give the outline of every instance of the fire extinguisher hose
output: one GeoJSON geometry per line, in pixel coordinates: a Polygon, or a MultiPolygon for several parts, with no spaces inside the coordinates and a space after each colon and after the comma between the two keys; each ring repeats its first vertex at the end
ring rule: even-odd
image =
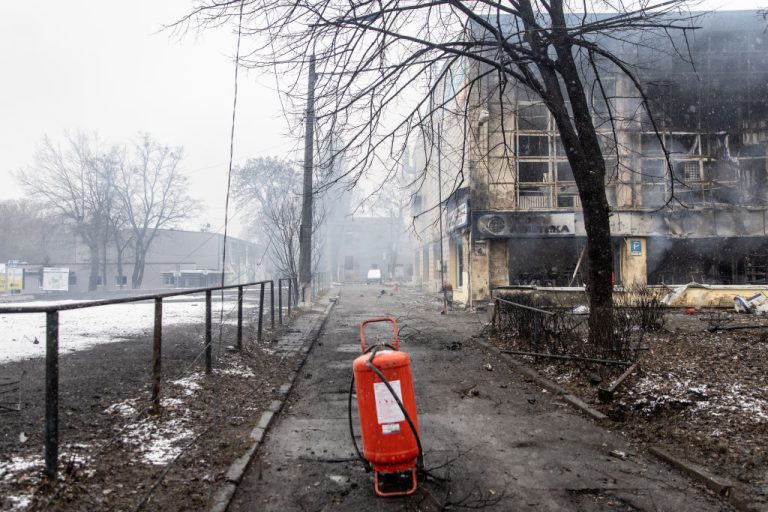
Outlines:
{"type": "MultiPolygon", "coordinates": [[[[397,349],[387,344],[385,345],[377,345],[370,348],[371,354],[366,362],[366,366],[370,368],[381,380],[387,388],[403,414],[413,434],[418,448],[417,469],[419,473],[423,473],[423,450],[419,435],[413,422],[409,414],[389,382],[377,367],[372,363],[379,349],[384,348],[397,349]]],[[[354,387],[354,374],[350,386],[348,405],[348,416],[350,433],[356,453],[364,464],[366,471],[370,471],[370,464],[362,455],[358,447],[354,436],[352,416],[352,394],[354,387]]]]}
{"type": "Polygon", "coordinates": [[[355,451],[358,457],[362,462],[364,466],[366,472],[371,472],[371,465],[364,457],[361,453],[355,439],[353,426],[352,411],[352,399],[354,388],[355,378],[354,380],[354,373],[350,382],[350,387],[348,397],[348,417],[350,437],[351,437],[355,451]]]}

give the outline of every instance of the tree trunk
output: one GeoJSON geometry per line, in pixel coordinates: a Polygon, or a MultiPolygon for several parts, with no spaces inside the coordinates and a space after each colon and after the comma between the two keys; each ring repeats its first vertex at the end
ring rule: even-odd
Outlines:
{"type": "Polygon", "coordinates": [[[119,289],[123,287],[123,251],[120,247],[116,247],[116,254],[117,276],[117,280],[119,285],[119,289]]]}
{"type": "Polygon", "coordinates": [[[135,255],[134,260],[134,268],[133,268],[131,285],[132,289],[136,289],[140,288],[143,277],[143,272],[145,260],[145,252],[143,240],[136,240],[134,246],[135,255]]]}
{"type": "Polygon", "coordinates": [[[90,253],[90,269],[88,289],[89,291],[93,291],[97,290],[98,284],[98,280],[100,272],[100,261],[99,250],[98,245],[94,245],[89,247],[90,253]]]}
{"type": "MultiPolygon", "coordinates": [[[[613,287],[612,279],[613,269],[613,259],[609,221],[610,208],[605,191],[605,163],[582,80],[573,57],[573,47],[567,32],[562,1],[552,3],[552,22],[553,45],[557,54],[558,71],[569,100],[573,117],[573,124],[566,121],[568,116],[564,103],[558,102],[560,117],[556,120],[575,178],[581,202],[587,239],[587,253],[589,257],[588,290],[590,305],[589,328],[589,342],[602,356],[609,356],[614,344],[613,287]]],[[[560,84],[548,83],[548,89],[561,101],[560,84]]],[[[528,15],[533,16],[528,4],[528,15]]]]}
{"type": "Polygon", "coordinates": [[[144,273],[145,269],[145,253],[143,256],[142,254],[141,265],[138,273],[137,284],[138,282],[137,288],[141,288],[143,281],[144,273]]]}
{"type": "Polygon", "coordinates": [[[291,279],[293,283],[292,288],[292,293],[293,297],[291,299],[293,300],[293,304],[294,304],[298,303],[299,299],[299,287],[298,278],[296,274],[295,274],[291,276],[291,279]]]}
{"type": "Polygon", "coordinates": [[[587,252],[589,260],[588,271],[588,290],[590,305],[589,328],[589,338],[590,344],[598,349],[601,355],[608,356],[613,348],[613,278],[613,253],[610,233],[609,210],[604,190],[598,183],[589,183],[585,194],[579,194],[582,198],[582,206],[587,237],[587,252]]]}
{"type": "Polygon", "coordinates": [[[106,290],[108,281],[107,280],[107,253],[108,235],[108,231],[105,231],[105,237],[103,241],[102,250],[102,286],[104,290],[106,290]]]}

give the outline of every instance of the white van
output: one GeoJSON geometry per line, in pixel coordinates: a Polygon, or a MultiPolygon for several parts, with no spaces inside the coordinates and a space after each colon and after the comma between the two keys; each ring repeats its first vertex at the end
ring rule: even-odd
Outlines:
{"type": "Polygon", "coordinates": [[[382,282],[381,269],[370,269],[367,274],[366,283],[367,284],[377,283],[381,284],[382,282]]]}

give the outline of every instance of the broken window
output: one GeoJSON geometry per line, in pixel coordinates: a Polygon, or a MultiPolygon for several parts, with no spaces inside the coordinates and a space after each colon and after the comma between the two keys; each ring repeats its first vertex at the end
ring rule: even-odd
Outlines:
{"type": "Polygon", "coordinates": [[[702,154],[705,156],[716,159],[730,159],[729,143],[727,134],[721,133],[716,134],[709,134],[702,136],[701,146],[702,154]]]}
{"type": "Polygon", "coordinates": [[[548,130],[548,121],[549,113],[545,105],[538,103],[540,104],[520,105],[518,113],[518,130],[544,131],[548,130]]]}
{"type": "Polygon", "coordinates": [[[575,181],[575,179],[569,162],[565,161],[557,161],[557,181],[575,181]]]}
{"type": "Polygon", "coordinates": [[[687,183],[694,182],[698,182],[702,181],[702,173],[700,163],[697,159],[692,161],[688,161],[678,162],[674,164],[674,168],[675,176],[680,180],[687,183]]]}
{"type": "Polygon", "coordinates": [[[557,208],[578,208],[581,206],[580,199],[578,195],[557,195],[557,208]]]}
{"type": "Polygon", "coordinates": [[[672,157],[678,157],[691,156],[700,154],[698,140],[699,140],[698,135],[692,134],[674,134],[666,141],[667,148],[672,157]]]}
{"type": "Polygon", "coordinates": [[[520,135],[518,138],[518,156],[523,157],[545,157],[549,156],[549,136],[520,135]]]}
{"type": "Polygon", "coordinates": [[[641,136],[641,150],[643,155],[646,156],[662,153],[662,147],[659,141],[659,139],[656,133],[642,133],[641,136]]]}
{"type": "Polygon", "coordinates": [[[736,182],[738,179],[739,168],[736,164],[729,161],[714,161],[709,163],[708,174],[711,180],[721,183],[736,182]]]}
{"type": "Polygon", "coordinates": [[[564,146],[562,140],[559,136],[555,136],[554,138],[555,148],[555,153],[556,157],[567,157],[564,146]]]}
{"type": "Polygon", "coordinates": [[[540,187],[526,186],[520,188],[519,207],[524,210],[533,209],[542,209],[551,208],[550,191],[549,187],[540,187]]]}
{"type": "Polygon", "coordinates": [[[765,188],[766,182],[766,158],[742,158],[740,161],[740,165],[742,177],[742,185],[746,188],[752,188],[754,187],[765,188]]]}
{"type": "Polygon", "coordinates": [[[519,172],[518,177],[520,182],[547,182],[549,166],[547,162],[537,162],[519,161],[518,168],[519,172]]]}
{"type": "Polygon", "coordinates": [[[655,183],[664,181],[665,175],[665,159],[656,159],[644,158],[641,162],[641,180],[645,183],[655,183]]]}

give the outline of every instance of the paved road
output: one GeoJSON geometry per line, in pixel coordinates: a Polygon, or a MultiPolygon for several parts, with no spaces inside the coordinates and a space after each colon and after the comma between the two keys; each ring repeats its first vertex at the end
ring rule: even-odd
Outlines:
{"type": "MultiPolygon", "coordinates": [[[[466,509],[558,511],[567,510],[599,511],[604,510],[698,512],[730,509],[708,492],[628,446],[622,438],[603,429],[519,375],[471,340],[483,323],[475,313],[453,312],[441,317],[439,302],[408,289],[382,295],[380,286],[345,286],[323,334],[313,349],[290,398],[239,487],[230,511],[373,511],[466,509]],[[371,477],[354,458],[347,425],[347,396],[353,359],[359,354],[358,325],[363,319],[387,315],[398,317],[404,349],[412,355],[417,404],[427,467],[448,481],[428,480],[415,495],[404,498],[375,498],[371,477]],[[613,449],[630,454],[624,461],[609,455],[613,449]]],[[[382,328],[380,340],[389,337],[382,328]]]]}

